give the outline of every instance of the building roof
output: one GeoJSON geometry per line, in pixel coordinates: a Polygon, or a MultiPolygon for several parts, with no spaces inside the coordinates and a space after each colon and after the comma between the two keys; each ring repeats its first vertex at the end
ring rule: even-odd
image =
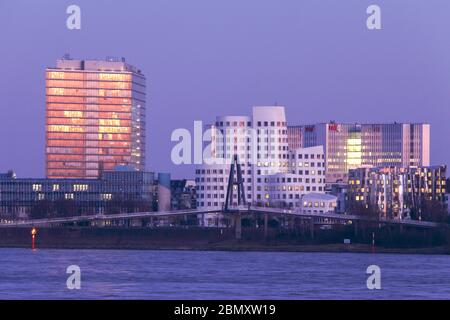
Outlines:
{"type": "Polygon", "coordinates": [[[318,153],[323,153],[324,151],[323,145],[316,145],[318,146],[302,147],[295,149],[291,150],[292,152],[299,153],[312,153],[310,152],[318,153]]]}
{"type": "Polygon", "coordinates": [[[317,193],[311,192],[313,193],[309,193],[302,196],[302,200],[313,200],[326,201],[330,201],[337,200],[337,197],[333,195],[321,193],[317,193]]]}

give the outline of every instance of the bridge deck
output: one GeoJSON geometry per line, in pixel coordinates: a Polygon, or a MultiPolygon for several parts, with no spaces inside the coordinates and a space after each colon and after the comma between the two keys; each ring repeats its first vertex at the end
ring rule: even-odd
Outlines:
{"type": "MultiPolygon", "coordinates": [[[[102,214],[90,215],[62,218],[42,219],[17,221],[13,223],[7,223],[0,224],[0,227],[25,227],[60,224],[73,223],[79,222],[124,220],[141,219],[156,217],[166,217],[192,215],[198,215],[212,213],[222,213],[226,215],[256,213],[276,215],[292,216],[311,219],[312,218],[319,218],[346,221],[374,221],[362,216],[331,213],[301,213],[295,210],[250,206],[239,206],[229,208],[228,212],[224,212],[221,207],[213,208],[206,210],[195,209],[171,211],[153,212],[144,212],[130,213],[112,214],[106,215],[102,214]]],[[[393,220],[381,219],[373,222],[386,224],[386,223],[428,228],[438,227],[440,224],[433,222],[410,220],[393,220]]]]}

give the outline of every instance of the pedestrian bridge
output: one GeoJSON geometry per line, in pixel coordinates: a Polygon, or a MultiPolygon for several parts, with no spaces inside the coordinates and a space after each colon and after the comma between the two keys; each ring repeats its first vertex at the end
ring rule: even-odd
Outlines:
{"type": "Polygon", "coordinates": [[[115,214],[101,214],[45,219],[23,220],[6,223],[0,223],[0,227],[17,227],[50,226],[59,226],[74,223],[90,222],[113,221],[127,221],[151,218],[180,217],[186,217],[190,215],[200,216],[205,214],[218,213],[235,218],[247,215],[261,214],[265,215],[265,220],[269,215],[272,217],[299,218],[314,221],[329,221],[333,223],[346,223],[350,222],[355,223],[359,221],[365,221],[383,224],[403,225],[407,226],[423,228],[434,228],[440,226],[440,223],[414,220],[384,219],[374,220],[367,217],[357,215],[337,214],[332,212],[326,213],[302,213],[298,210],[253,206],[246,206],[231,206],[225,210],[221,207],[204,209],[194,209],[170,211],[146,212],[125,213],[115,214]]]}

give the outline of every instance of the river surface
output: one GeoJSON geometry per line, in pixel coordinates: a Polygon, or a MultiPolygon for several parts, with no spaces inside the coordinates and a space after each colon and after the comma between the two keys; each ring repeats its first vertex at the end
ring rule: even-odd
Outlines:
{"type": "MultiPolygon", "coordinates": [[[[58,250],[0,249],[0,299],[450,299],[450,256],[430,255],[415,255],[328,253],[248,252],[166,251],[104,250],[58,250]],[[371,265],[379,265],[381,289],[369,290],[367,286],[367,268],[371,265]],[[67,268],[72,265],[80,266],[80,289],[67,289],[67,268]]],[[[69,281],[69,285],[74,285],[77,281],[69,281]]]]}

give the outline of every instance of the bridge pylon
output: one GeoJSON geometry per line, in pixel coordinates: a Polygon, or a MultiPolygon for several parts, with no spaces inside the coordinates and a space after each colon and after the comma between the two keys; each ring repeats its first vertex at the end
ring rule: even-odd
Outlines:
{"type": "Polygon", "coordinates": [[[244,179],[243,181],[241,166],[239,162],[238,155],[233,155],[233,161],[230,167],[229,177],[228,182],[226,198],[224,212],[228,211],[230,206],[233,206],[233,195],[236,186],[237,189],[237,196],[238,200],[237,205],[247,205],[245,194],[244,183],[244,179]],[[236,180],[235,177],[235,171],[236,173],[236,180]]]}

